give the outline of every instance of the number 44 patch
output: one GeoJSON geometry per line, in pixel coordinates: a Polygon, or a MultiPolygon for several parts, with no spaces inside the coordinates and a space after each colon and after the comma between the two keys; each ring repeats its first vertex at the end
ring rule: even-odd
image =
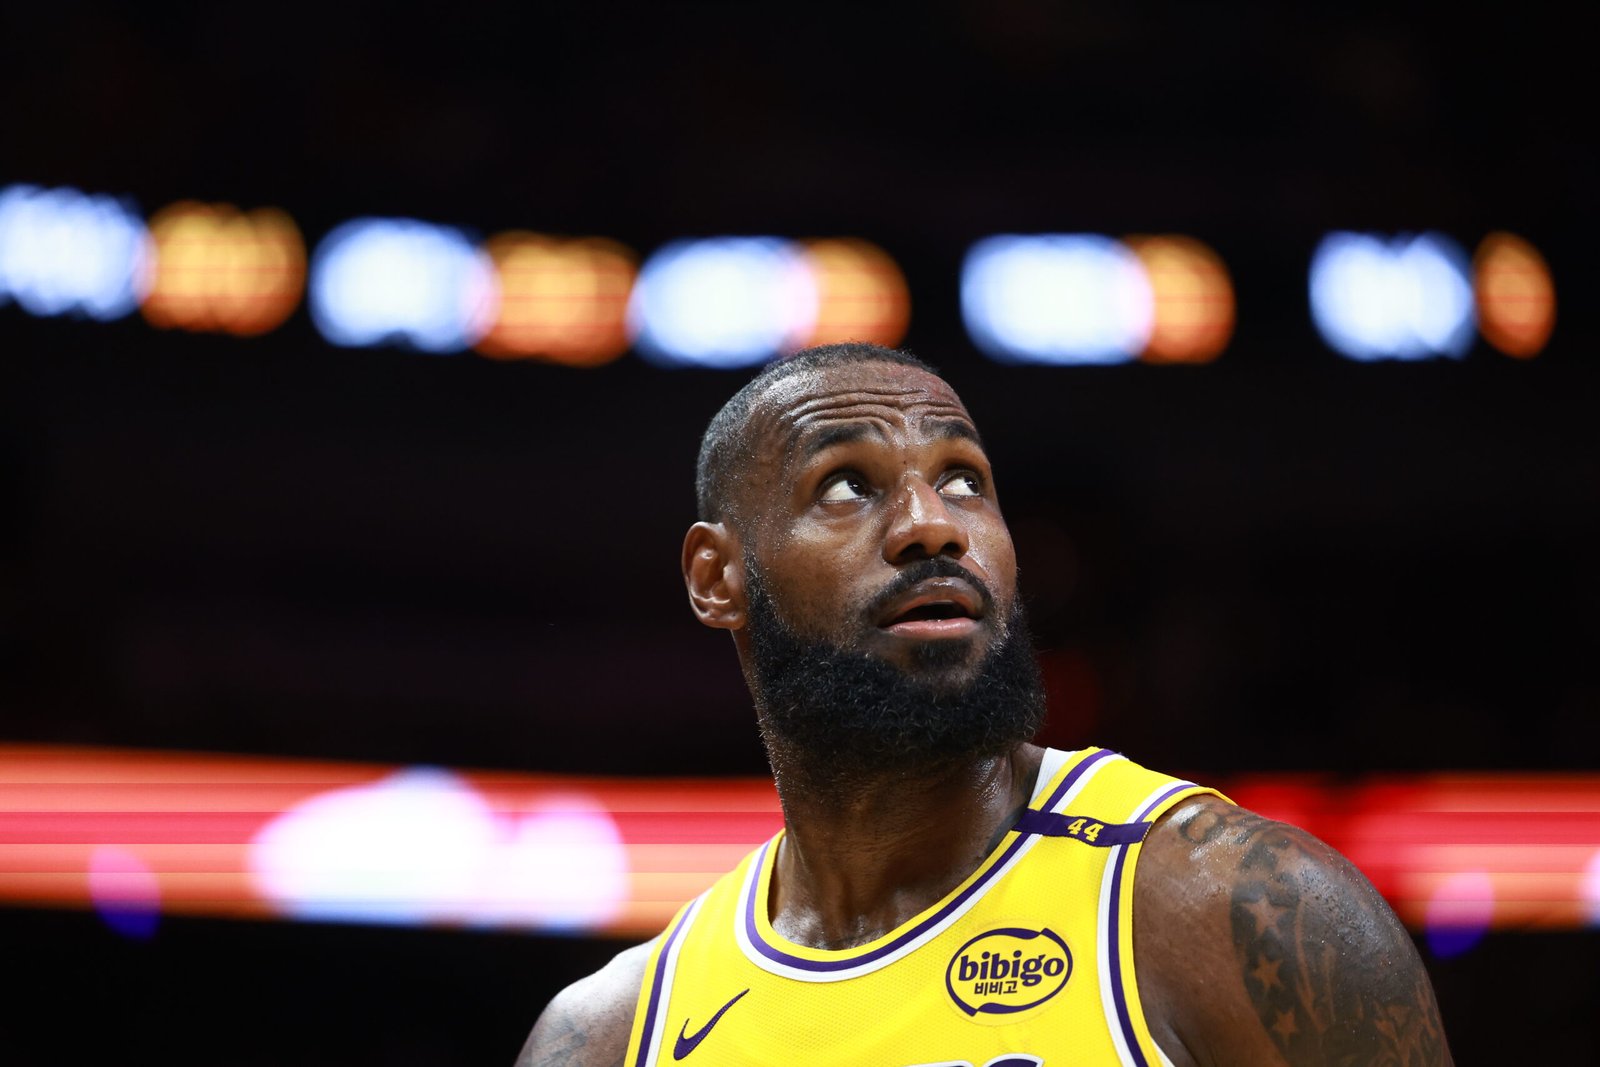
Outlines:
{"type": "Polygon", "coordinates": [[[1097,847],[1112,847],[1140,842],[1149,830],[1150,822],[1112,823],[1069,814],[1028,809],[1023,812],[1014,827],[1020,833],[1069,838],[1097,847]]]}

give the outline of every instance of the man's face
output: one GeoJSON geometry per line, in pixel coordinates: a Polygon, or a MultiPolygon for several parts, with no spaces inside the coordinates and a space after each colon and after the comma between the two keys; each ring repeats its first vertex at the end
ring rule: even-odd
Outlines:
{"type": "Polygon", "coordinates": [[[881,660],[937,688],[962,686],[976,676],[987,655],[1006,639],[1016,600],[1016,563],[1012,543],[999,509],[989,464],[970,416],[948,383],[916,368],[890,363],[864,363],[827,368],[782,380],[769,391],[752,415],[751,439],[756,442],[741,500],[746,555],[782,623],[796,636],[881,660]]]}
{"type": "Polygon", "coordinates": [[[740,502],[746,618],[736,635],[768,749],[779,776],[800,771],[814,791],[848,791],[865,778],[1000,754],[1033,736],[1043,716],[1043,696],[1016,590],[1014,552],[996,501],[989,467],[970,419],[953,391],[939,378],[899,364],[873,363],[833,368],[780,381],[753,415],[750,438],[755,444],[740,502]]]}

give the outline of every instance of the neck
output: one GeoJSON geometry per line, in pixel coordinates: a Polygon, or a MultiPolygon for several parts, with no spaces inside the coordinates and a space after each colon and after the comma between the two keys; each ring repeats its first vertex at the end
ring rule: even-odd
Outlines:
{"type": "Polygon", "coordinates": [[[874,940],[931,906],[967,878],[995,848],[1030,798],[1043,750],[1024,744],[1000,756],[951,764],[913,776],[901,772],[822,790],[813,788],[803,769],[774,760],[787,830],[777,857],[769,908],[775,930],[793,942],[819,948],[848,948],[874,940]]]}

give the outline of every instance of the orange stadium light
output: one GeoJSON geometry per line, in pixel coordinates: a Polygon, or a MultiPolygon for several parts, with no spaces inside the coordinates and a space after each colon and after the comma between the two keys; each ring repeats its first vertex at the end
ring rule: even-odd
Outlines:
{"type": "Polygon", "coordinates": [[[1555,292],[1552,277],[1545,260],[1530,243],[1510,233],[1494,231],[1480,243],[1473,260],[1474,287],[1477,299],[1480,330],[1489,344],[1506,355],[1521,359],[1533,358],[1544,348],[1553,329],[1555,316],[1555,292]]]}
{"type": "Polygon", "coordinates": [[[162,209],[148,223],[154,250],[150,288],[140,307],[145,318],[156,327],[251,336],[268,332],[282,323],[299,303],[306,281],[306,251],[300,232],[288,214],[272,207],[243,212],[231,205],[181,201],[162,209]]]}
{"type": "Polygon", "coordinates": [[[1139,358],[1146,362],[1162,364],[1190,363],[1201,364],[1215,360],[1227,346],[1234,328],[1236,307],[1233,287],[1225,263],[1211,248],[1194,238],[1176,235],[1129,237],[1124,242],[1137,256],[1149,281],[1153,300],[1153,318],[1150,336],[1139,358]]]}
{"type": "Polygon", "coordinates": [[[602,238],[561,239],[515,230],[495,236],[485,246],[500,285],[500,305],[492,326],[474,348],[494,360],[538,359],[570,366],[593,367],[612,362],[625,352],[629,343],[625,321],[628,301],[637,273],[637,258],[627,247],[602,238]]]}
{"type": "Polygon", "coordinates": [[[845,341],[862,341],[893,347],[903,339],[909,324],[910,298],[905,278],[893,259],[873,243],[854,238],[814,239],[801,244],[817,289],[817,315],[809,335],[799,347],[845,341]]]}

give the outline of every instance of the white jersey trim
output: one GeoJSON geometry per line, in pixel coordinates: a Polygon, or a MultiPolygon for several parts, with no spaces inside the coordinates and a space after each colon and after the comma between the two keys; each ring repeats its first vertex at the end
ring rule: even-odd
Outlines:
{"type": "MultiPolygon", "coordinates": [[[[1143,1055],[1136,1056],[1129,1046],[1118,1015],[1115,998],[1120,991],[1114,983],[1111,973],[1111,955],[1119,948],[1112,943],[1110,922],[1114,910],[1121,905],[1111,890],[1128,845],[1113,846],[1103,872],[1097,919],[1097,964],[1104,1019],[1120,1060],[1124,1067],[1140,1067],[1143,1055]]],[[[1168,781],[1154,789],[1135,810],[1129,822],[1144,821],[1161,798],[1174,790],[1174,784],[1191,787],[1193,783],[1168,781]]],[[[1123,963],[1131,983],[1138,984],[1132,961],[1131,957],[1123,963]]],[[[1173,1067],[1164,1052],[1157,1045],[1157,1053],[1166,1067],[1173,1067]]],[[[1130,905],[1126,920],[1131,930],[1132,910],[1130,905]]],[[[1149,1031],[1141,1009],[1139,1022],[1149,1031]]],[[[1130,880],[1134,873],[1131,868],[1128,873],[1130,880]]]]}
{"type": "Polygon", "coordinates": [[[644,1063],[652,1066],[659,1063],[663,1034],[669,1029],[668,1012],[679,954],[706,898],[707,893],[702,893],[691,905],[685,916],[677,937],[663,950],[667,953],[659,987],[654,991],[657,1009],[655,1022],[650,1034],[644,1035],[646,1050],[644,1063]]]}

